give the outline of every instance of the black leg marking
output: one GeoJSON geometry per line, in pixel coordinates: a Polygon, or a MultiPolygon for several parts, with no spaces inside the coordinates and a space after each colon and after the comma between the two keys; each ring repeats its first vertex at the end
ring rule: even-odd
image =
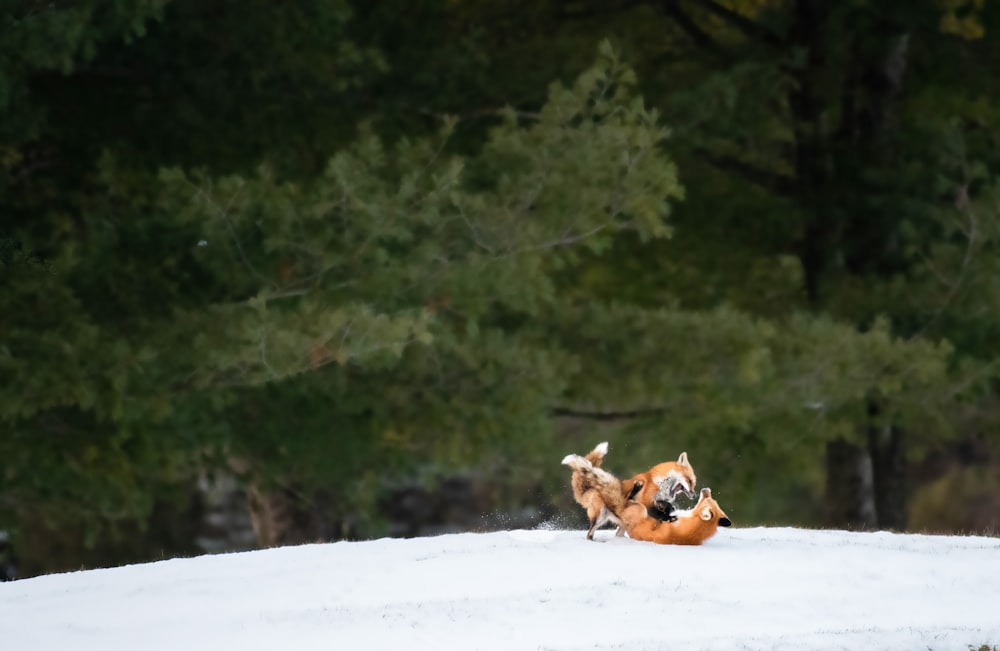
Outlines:
{"type": "Polygon", "coordinates": [[[663,500],[654,502],[652,506],[647,509],[648,513],[650,516],[662,521],[673,522],[677,520],[677,517],[674,513],[675,509],[673,504],[663,500]]]}

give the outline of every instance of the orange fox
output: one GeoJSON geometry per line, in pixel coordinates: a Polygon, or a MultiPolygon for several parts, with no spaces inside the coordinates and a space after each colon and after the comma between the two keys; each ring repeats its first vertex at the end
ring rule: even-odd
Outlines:
{"type": "Polygon", "coordinates": [[[674,521],[665,521],[650,515],[646,506],[622,494],[621,486],[622,482],[606,471],[593,465],[587,458],[569,454],[562,462],[573,469],[583,491],[595,491],[604,502],[605,506],[633,539],[665,544],[698,545],[714,535],[720,526],[725,527],[731,526],[731,522],[713,498],[709,488],[702,488],[699,501],[692,510],[680,513],[674,521]]]}
{"type": "MultiPolygon", "coordinates": [[[[653,514],[662,519],[670,519],[675,497],[682,492],[692,497],[696,481],[694,470],[688,461],[686,452],[682,452],[677,462],[665,462],[657,465],[645,472],[625,480],[617,480],[619,497],[629,500],[634,499],[651,509],[653,514]]],[[[574,468],[571,483],[575,500],[586,509],[590,526],[586,538],[592,540],[596,529],[611,521],[618,525],[617,536],[623,535],[625,531],[620,520],[614,512],[606,507],[605,500],[593,485],[586,484],[579,471],[574,468]]],[[[565,465],[573,457],[584,458],[592,467],[600,467],[608,450],[608,442],[602,442],[584,457],[570,455],[562,460],[565,465]]]]}

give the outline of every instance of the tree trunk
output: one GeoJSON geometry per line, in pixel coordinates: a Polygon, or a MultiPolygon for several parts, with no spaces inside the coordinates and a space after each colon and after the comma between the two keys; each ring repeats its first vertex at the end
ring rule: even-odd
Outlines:
{"type": "Polygon", "coordinates": [[[805,209],[806,222],[797,253],[802,266],[804,286],[811,307],[820,307],[822,299],[822,280],[828,270],[829,261],[836,252],[833,222],[825,208],[829,203],[824,199],[832,183],[829,145],[822,122],[825,108],[817,86],[826,65],[822,49],[823,28],[826,18],[824,3],[813,0],[800,0],[796,3],[789,37],[796,46],[806,52],[804,63],[794,74],[795,82],[788,96],[795,138],[795,181],[799,201],[805,209]]]}
{"type": "Polygon", "coordinates": [[[825,500],[827,525],[852,529],[884,529],[901,530],[906,527],[908,499],[908,472],[904,432],[899,428],[879,421],[880,408],[875,400],[869,400],[868,407],[869,422],[865,445],[859,446],[842,439],[829,442],[826,451],[826,487],[825,500]]]}
{"type": "MultiPolygon", "coordinates": [[[[826,23],[831,20],[831,5],[818,0],[796,0],[788,36],[791,44],[805,53],[803,64],[794,71],[795,83],[788,98],[794,126],[796,187],[799,201],[808,214],[797,253],[803,269],[804,288],[811,307],[821,311],[828,297],[823,294],[832,274],[894,273],[892,251],[895,234],[891,219],[879,219],[867,201],[850,202],[852,197],[868,198],[867,180],[854,172],[858,164],[878,165],[891,160],[894,104],[902,92],[910,36],[890,19],[856,14],[847,20],[851,39],[846,45],[839,129],[829,131],[828,102],[821,91],[822,80],[830,78],[829,63],[839,57],[825,58],[823,53],[836,46],[823,42],[826,23]]],[[[906,527],[906,471],[904,437],[900,429],[886,425],[879,429],[870,402],[865,444],[858,445],[841,438],[826,444],[825,512],[828,524],[847,528],[906,527]]]]}
{"type": "Polygon", "coordinates": [[[265,489],[252,484],[247,490],[248,504],[252,523],[258,546],[264,548],[324,541],[332,538],[332,529],[323,509],[317,502],[321,500],[316,493],[310,494],[306,500],[301,492],[284,487],[278,487],[265,489]]]}
{"type": "Polygon", "coordinates": [[[873,428],[869,430],[869,449],[872,462],[874,498],[878,527],[884,529],[903,530],[907,525],[908,488],[908,470],[905,452],[904,432],[897,427],[888,426],[879,429],[873,428]]]}
{"type": "Polygon", "coordinates": [[[878,524],[874,491],[873,463],[868,451],[841,438],[828,442],[826,450],[826,465],[825,514],[826,523],[830,526],[849,529],[873,529],[878,524]]]}

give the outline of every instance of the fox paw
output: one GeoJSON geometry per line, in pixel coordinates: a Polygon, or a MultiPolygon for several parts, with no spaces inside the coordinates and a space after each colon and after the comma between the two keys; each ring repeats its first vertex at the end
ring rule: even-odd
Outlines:
{"type": "Polygon", "coordinates": [[[650,507],[647,510],[650,516],[662,521],[670,522],[674,522],[679,518],[674,514],[675,510],[673,504],[663,501],[657,501],[650,507]]]}

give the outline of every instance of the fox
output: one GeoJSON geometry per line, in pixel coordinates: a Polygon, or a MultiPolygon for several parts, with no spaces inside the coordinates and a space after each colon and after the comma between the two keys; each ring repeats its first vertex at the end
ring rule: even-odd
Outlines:
{"type": "Polygon", "coordinates": [[[569,455],[563,460],[579,477],[579,485],[585,491],[595,491],[604,502],[605,508],[610,511],[632,539],[662,544],[699,545],[716,534],[719,527],[728,527],[733,524],[712,496],[711,489],[707,487],[701,489],[699,500],[693,509],[679,513],[673,521],[662,520],[651,515],[646,506],[624,494],[621,489],[622,481],[580,455],[569,455]]]}
{"type": "MultiPolygon", "coordinates": [[[[660,463],[647,471],[625,480],[618,480],[620,496],[627,500],[636,500],[648,507],[650,514],[662,520],[671,520],[674,500],[681,492],[692,498],[697,479],[694,470],[689,461],[686,452],[682,452],[677,461],[660,463]]],[[[624,536],[625,528],[614,512],[605,507],[605,503],[598,490],[591,485],[586,485],[580,473],[574,469],[571,480],[574,498],[587,512],[589,527],[585,538],[593,541],[595,531],[609,522],[617,525],[616,536],[624,536]]],[[[608,442],[601,442],[583,458],[594,468],[600,467],[608,451],[608,442]]],[[[570,458],[578,455],[570,455],[562,460],[565,465],[570,458]]]]}
{"type": "MultiPolygon", "coordinates": [[[[586,534],[587,540],[593,540],[595,531],[609,522],[618,526],[616,536],[624,536],[624,529],[620,520],[607,509],[599,491],[593,483],[586,481],[582,473],[574,470],[571,477],[571,485],[575,501],[586,510],[589,524],[589,528],[586,534]]],[[[608,450],[608,442],[601,442],[583,458],[592,467],[600,467],[608,450]]],[[[632,499],[637,491],[643,488],[641,484],[630,483],[626,481],[618,481],[617,492],[625,500],[632,499]]],[[[568,455],[563,461],[565,465],[570,457],[568,455]]]]}

